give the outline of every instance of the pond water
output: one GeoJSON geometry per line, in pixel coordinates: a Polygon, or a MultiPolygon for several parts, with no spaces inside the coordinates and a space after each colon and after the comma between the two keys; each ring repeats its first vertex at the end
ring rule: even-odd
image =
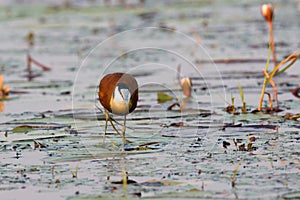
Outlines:
{"type": "MultiPolygon", "coordinates": [[[[258,105],[264,77],[262,71],[267,66],[269,34],[266,23],[260,13],[261,1],[256,0],[251,2],[232,0],[226,2],[217,0],[195,1],[164,1],[155,4],[151,1],[128,1],[126,6],[117,1],[111,1],[111,6],[102,1],[34,1],[12,1],[0,0],[0,25],[1,29],[0,64],[5,86],[9,86],[11,91],[9,98],[0,101],[0,189],[1,199],[36,199],[40,198],[63,199],[160,199],[249,198],[286,199],[299,198],[300,170],[299,118],[292,120],[284,117],[288,113],[295,115],[300,113],[300,102],[290,91],[300,85],[300,69],[298,61],[282,75],[273,78],[278,88],[279,108],[283,111],[276,113],[251,113],[258,105]],[[127,117],[126,152],[121,152],[122,138],[109,125],[105,144],[103,140],[105,118],[97,95],[99,82],[104,75],[116,71],[130,73],[137,79],[139,86],[139,99],[137,109],[127,117]],[[239,113],[242,103],[238,85],[243,88],[248,114],[233,115],[225,111],[233,96],[239,113]],[[177,79],[179,66],[181,75],[191,77],[193,84],[192,97],[188,98],[183,95],[177,79]],[[39,75],[29,82],[26,66],[28,53],[37,61],[52,69],[45,71],[32,63],[32,73],[39,75]],[[157,97],[159,91],[172,96],[173,100],[159,104],[157,97]],[[178,101],[184,109],[175,106],[171,111],[167,109],[178,101]],[[30,32],[35,45],[28,46],[30,32]],[[127,186],[122,181],[127,174],[127,186]]],[[[274,20],[274,34],[278,61],[300,48],[298,35],[300,6],[299,0],[288,1],[273,1],[275,9],[274,20]]],[[[122,129],[123,117],[113,116],[118,129],[122,129]]],[[[267,92],[273,93],[272,87],[268,85],[267,92]]],[[[265,95],[264,107],[269,105],[265,95]]],[[[270,62],[271,70],[274,63],[270,62]]]]}

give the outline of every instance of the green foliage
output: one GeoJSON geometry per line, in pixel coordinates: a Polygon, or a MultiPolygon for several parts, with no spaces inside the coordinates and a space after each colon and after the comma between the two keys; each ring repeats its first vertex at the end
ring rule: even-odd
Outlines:
{"type": "Polygon", "coordinates": [[[158,103],[162,103],[173,100],[173,97],[165,93],[159,92],[157,94],[157,99],[158,103]]]}
{"type": "MultiPolygon", "coordinates": [[[[262,110],[262,103],[265,92],[266,87],[269,82],[271,82],[273,77],[278,74],[282,73],[292,66],[296,61],[296,60],[300,58],[300,51],[296,51],[288,56],[288,57],[283,60],[278,64],[276,66],[272,71],[271,73],[268,73],[268,77],[265,76],[262,88],[259,105],[258,108],[259,111],[262,110]],[[278,71],[280,67],[287,63],[289,63],[287,66],[282,69],[283,70],[278,71]]],[[[268,58],[266,66],[266,70],[267,70],[270,59],[268,58]]]]}
{"type": "Polygon", "coordinates": [[[31,126],[25,125],[21,125],[23,126],[18,126],[12,129],[12,132],[15,133],[23,133],[28,132],[33,130],[33,127],[31,126]]]}
{"type": "Polygon", "coordinates": [[[243,160],[242,160],[238,162],[233,172],[233,174],[231,178],[232,187],[235,187],[236,176],[238,172],[238,170],[243,160]]]}
{"type": "Polygon", "coordinates": [[[238,85],[239,91],[241,98],[242,102],[244,102],[244,93],[242,88],[239,82],[238,85]]]}
{"type": "Polygon", "coordinates": [[[240,82],[238,85],[241,98],[242,104],[242,113],[246,113],[246,103],[244,99],[244,93],[242,87],[241,88],[240,82]]]}

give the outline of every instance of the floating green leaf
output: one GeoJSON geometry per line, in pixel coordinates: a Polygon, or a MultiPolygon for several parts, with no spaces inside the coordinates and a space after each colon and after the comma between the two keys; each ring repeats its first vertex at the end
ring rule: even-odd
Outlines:
{"type": "Polygon", "coordinates": [[[24,125],[20,125],[22,126],[18,126],[12,129],[12,132],[17,133],[23,133],[28,132],[33,130],[33,127],[32,126],[24,125]]]}
{"type": "Polygon", "coordinates": [[[160,103],[162,103],[173,100],[173,97],[165,93],[158,92],[157,95],[157,101],[160,103]]]}
{"type": "Polygon", "coordinates": [[[300,199],[300,192],[299,191],[297,192],[290,193],[283,195],[283,199],[287,199],[285,200],[290,199],[300,199]]]}

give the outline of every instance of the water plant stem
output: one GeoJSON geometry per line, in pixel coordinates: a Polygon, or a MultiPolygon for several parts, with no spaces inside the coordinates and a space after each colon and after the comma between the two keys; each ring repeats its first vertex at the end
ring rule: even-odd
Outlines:
{"type": "Polygon", "coordinates": [[[27,54],[27,69],[28,75],[29,79],[28,77],[29,81],[33,78],[30,77],[32,77],[31,62],[31,58],[29,54],[27,54]]]}
{"type": "Polygon", "coordinates": [[[239,82],[238,85],[239,90],[242,103],[242,113],[245,114],[246,112],[246,103],[244,99],[244,93],[242,88],[239,82]]]}
{"type": "Polygon", "coordinates": [[[127,198],[127,179],[128,181],[127,173],[125,165],[125,158],[123,157],[122,156],[120,162],[122,169],[122,181],[124,196],[126,200],[127,198]]]}
{"type": "Polygon", "coordinates": [[[126,141],[125,137],[126,125],[126,115],[124,115],[124,124],[122,128],[122,150],[124,153],[125,149],[125,145],[126,141]]]}
{"type": "MultiPolygon", "coordinates": [[[[263,69],[262,71],[263,71],[265,77],[271,85],[274,91],[274,96],[277,103],[277,110],[279,107],[278,98],[278,94],[276,85],[275,83],[270,77],[266,70],[263,69]]],[[[270,107],[272,111],[272,100],[271,96],[269,96],[270,102],[270,107]]]]}
{"type": "MultiPolygon", "coordinates": [[[[278,64],[276,66],[272,71],[271,73],[267,73],[267,67],[270,60],[270,59],[267,60],[266,69],[263,69],[263,72],[265,76],[263,84],[259,102],[258,111],[261,111],[262,109],[262,105],[263,99],[265,92],[267,84],[268,83],[270,83],[272,86],[274,90],[274,94],[277,93],[277,89],[275,85],[275,82],[271,79],[278,73],[276,73],[279,69],[280,67],[286,63],[290,62],[285,68],[279,71],[279,73],[282,73],[292,66],[296,61],[296,60],[300,58],[300,51],[295,51],[286,58],[283,60],[278,64]],[[267,77],[266,74],[268,74],[268,75],[267,77]]],[[[277,103],[278,105],[278,97],[275,96],[277,103]]]]}
{"type": "Polygon", "coordinates": [[[271,47],[273,60],[274,64],[274,66],[275,68],[277,64],[276,53],[274,39],[273,28],[273,24],[271,20],[269,23],[268,21],[269,34],[270,42],[269,42],[271,47]]]}
{"type": "Polygon", "coordinates": [[[238,162],[233,172],[233,174],[231,178],[232,187],[234,188],[235,186],[236,176],[238,172],[238,170],[243,160],[242,160],[238,162]]]}

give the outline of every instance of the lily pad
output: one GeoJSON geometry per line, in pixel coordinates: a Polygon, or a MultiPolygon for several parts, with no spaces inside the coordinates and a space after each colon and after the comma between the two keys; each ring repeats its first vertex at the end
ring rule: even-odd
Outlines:
{"type": "Polygon", "coordinates": [[[173,97],[165,93],[163,93],[159,92],[158,94],[157,92],[157,100],[159,103],[163,103],[168,101],[172,101],[173,99],[173,97]]]}

